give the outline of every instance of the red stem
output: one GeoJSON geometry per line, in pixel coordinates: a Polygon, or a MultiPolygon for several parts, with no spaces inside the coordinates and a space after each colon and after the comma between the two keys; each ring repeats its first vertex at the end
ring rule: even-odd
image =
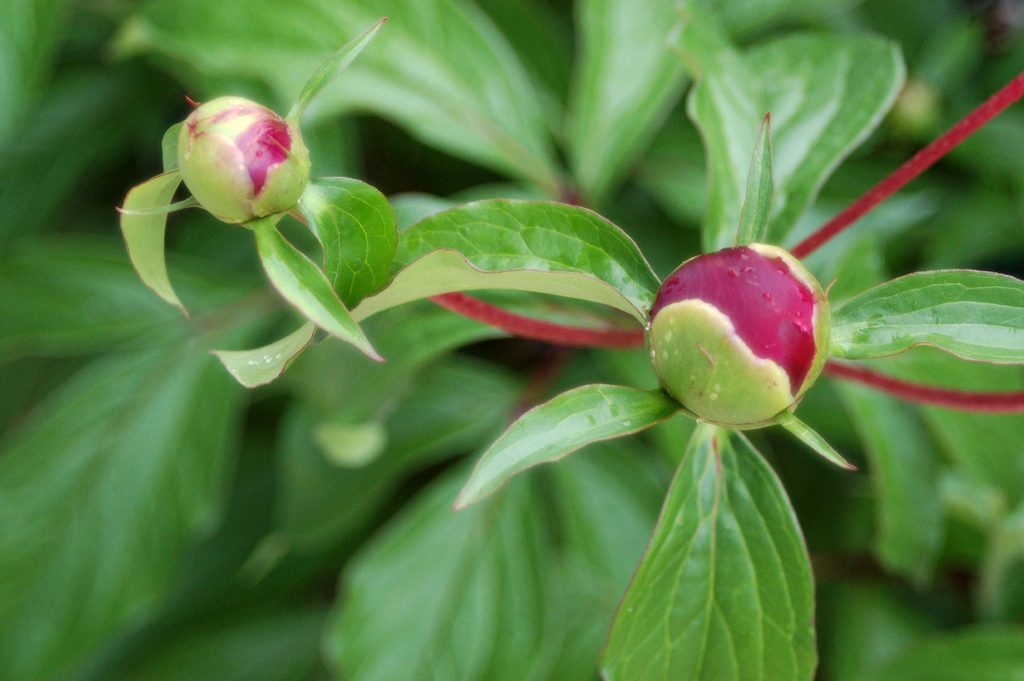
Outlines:
{"type": "MultiPolygon", "coordinates": [[[[453,312],[495,327],[519,337],[548,342],[556,345],[617,348],[623,349],[641,347],[644,342],[643,331],[603,330],[586,329],[533,319],[507,311],[463,293],[451,293],[432,297],[435,303],[453,312]]],[[[918,384],[893,378],[872,370],[830,361],[825,368],[825,374],[868,385],[891,395],[913,402],[967,411],[994,413],[1024,413],[1024,391],[993,393],[942,388],[918,384]]]]}
{"type": "Polygon", "coordinates": [[[629,331],[612,329],[604,330],[587,329],[543,321],[512,313],[463,293],[450,293],[433,297],[431,300],[442,307],[456,313],[500,329],[517,336],[564,346],[578,346],[620,348],[629,348],[642,346],[644,342],[643,331],[629,331]]]}
{"type": "Polygon", "coordinates": [[[1024,73],[1022,73],[933,142],[921,150],[890,175],[792,249],[792,254],[798,258],[806,257],[919,175],[1010,105],[1024,96],[1024,73]]]}
{"type": "Polygon", "coordinates": [[[828,362],[824,372],[832,376],[849,380],[867,385],[908,401],[966,411],[994,413],[1024,413],[1024,391],[1008,392],[984,392],[950,389],[922,385],[893,378],[872,370],[853,366],[847,363],[828,362]]]}

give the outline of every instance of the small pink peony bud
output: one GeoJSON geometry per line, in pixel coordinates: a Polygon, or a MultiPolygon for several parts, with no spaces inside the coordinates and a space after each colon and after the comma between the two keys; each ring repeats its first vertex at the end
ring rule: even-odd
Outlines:
{"type": "Polygon", "coordinates": [[[308,183],[310,166],[308,152],[298,130],[272,111],[254,102],[238,97],[221,97],[201,105],[186,119],[178,139],[178,163],[185,184],[202,206],[224,222],[239,223],[288,210],[294,207],[308,183]]]}
{"type": "Polygon", "coordinates": [[[793,256],[774,246],[752,244],[695,257],[685,262],[663,282],[652,308],[647,333],[647,348],[664,389],[696,417],[718,424],[742,427],[764,423],[795,404],[818,376],[827,357],[830,323],[828,299],[815,279],[793,256]]]}

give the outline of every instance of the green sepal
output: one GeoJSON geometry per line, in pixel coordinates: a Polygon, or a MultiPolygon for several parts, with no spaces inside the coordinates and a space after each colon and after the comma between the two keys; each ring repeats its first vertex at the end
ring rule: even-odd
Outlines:
{"type": "Polygon", "coordinates": [[[121,228],[131,262],[143,283],[164,300],[180,309],[188,317],[188,312],[174,291],[167,273],[164,251],[164,240],[167,212],[150,212],[168,206],[181,181],[181,173],[175,170],[155,177],[131,189],[126,197],[121,213],[121,228]]]}
{"type": "Polygon", "coordinates": [[[795,416],[791,410],[785,410],[776,416],[774,421],[783,427],[824,458],[830,462],[845,469],[853,471],[858,469],[844,459],[823,437],[795,416]]]}

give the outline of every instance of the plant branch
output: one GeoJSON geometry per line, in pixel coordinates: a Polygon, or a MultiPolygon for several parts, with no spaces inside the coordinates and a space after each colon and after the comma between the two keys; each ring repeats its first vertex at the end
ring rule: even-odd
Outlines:
{"type": "Polygon", "coordinates": [[[918,403],[966,411],[993,413],[1024,413],[1024,391],[1006,392],[982,392],[943,388],[919,384],[894,378],[869,369],[852,366],[848,363],[838,363],[830,361],[825,365],[825,373],[834,377],[845,379],[864,384],[905,400],[918,403]]]}
{"type": "Polygon", "coordinates": [[[433,302],[453,312],[500,329],[509,333],[520,337],[552,343],[557,345],[617,348],[630,348],[642,346],[644,342],[642,330],[630,331],[615,329],[602,330],[582,328],[539,320],[513,313],[463,293],[450,293],[432,297],[433,302]]]}
{"type": "Polygon", "coordinates": [[[978,107],[962,119],[941,136],[916,154],[895,171],[816,231],[798,244],[791,252],[795,257],[802,258],[808,255],[855,222],[861,217],[923,172],[1007,107],[1024,96],[1024,73],[1022,73],[978,107]]]}

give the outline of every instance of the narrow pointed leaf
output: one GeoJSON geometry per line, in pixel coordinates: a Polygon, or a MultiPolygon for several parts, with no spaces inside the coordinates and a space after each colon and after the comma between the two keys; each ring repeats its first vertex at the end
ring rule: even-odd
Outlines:
{"type": "Polygon", "coordinates": [[[344,304],[351,308],[366,296],[377,291],[387,283],[398,237],[395,215],[386,198],[372,186],[357,180],[345,178],[318,178],[309,183],[299,202],[299,208],[311,230],[320,242],[324,252],[324,273],[344,304]]]}
{"type": "Polygon", "coordinates": [[[305,110],[322,89],[341,74],[358,56],[374,37],[388,19],[384,17],[375,22],[371,27],[342,47],[323,63],[305,84],[299,96],[290,110],[286,118],[293,125],[297,126],[305,110]]]}
{"type": "Polygon", "coordinates": [[[836,465],[849,470],[856,470],[855,466],[846,461],[824,438],[799,419],[791,411],[785,411],[776,417],[776,422],[794,435],[804,443],[827,460],[836,465]]]}
{"type": "Polygon", "coordinates": [[[965,359],[993,362],[1024,363],[1024,281],[997,273],[963,270],[938,270],[907,275],[868,290],[852,299],[834,313],[830,354],[849,359],[867,359],[897,354],[919,344],[932,345],[965,359]]]}
{"type": "Polygon", "coordinates": [[[271,282],[284,298],[318,326],[339,338],[354,345],[372,358],[380,360],[363,332],[334,292],[329,282],[321,270],[282,236],[271,219],[265,218],[250,223],[255,232],[257,244],[263,266],[271,282]]]}
{"type": "Polygon", "coordinates": [[[770,114],[766,114],[754,150],[747,181],[746,196],[741,213],[737,237],[737,245],[746,245],[752,243],[761,243],[766,241],[774,187],[771,140],[770,131],[770,114]]]}
{"type": "Polygon", "coordinates": [[[271,382],[280,376],[295,357],[302,352],[312,339],[316,329],[315,323],[308,322],[294,332],[277,341],[262,347],[250,350],[240,351],[214,350],[212,354],[216,355],[223,365],[240,384],[248,388],[253,388],[271,382]]]}
{"type": "Polygon", "coordinates": [[[493,492],[512,476],[538,464],[558,460],[588,444],[637,432],[673,416],[682,407],[660,390],[645,390],[613,385],[589,385],[569,391],[529,411],[513,424],[483,455],[456,501],[456,508],[466,507],[493,492]]]}
{"type": "MultiPolygon", "coordinates": [[[[168,277],[164,253],[164,237],[167,217],[166,213],[140,215],[121,213],[121,227],[131,261],[143,282],[165,301],[179,308],[187,316],[187,311],[174,291],[168,277]]],[[[155,177],[129,191],[123,204],[127,211],[157,209],[168,205],[181,181],[179,171],[172,171],[155,177]]]]}
{"type": "Polygon", "coordinates": [[[578,207],[539,201],[516,201],[496,199],[476,202],[429,216],[405,231],[395,261],[407,266],[384,291],[360,304],[356,318],[411,300],[447,292],[487,288],[525,290],[588,300],[616,307],[644,322],[660,282],[632,240],[620,229],[592,211],[578,207]],[[443,256],[443,249],[455,252],[443,256]]]}
{"type": "Polygon", "coordinates": [[[160,207],[146,208],[119,208],[118,212],[123,215],[142,216],[165,215],[187,208],[199,206],[199,202],[193,196],[180,201],[160,207]]]}
{"type": "Polygon", "coordinates": [[[888,41],[870,36],[851,34],[792,34],[741,52],[731,45],[715,19],[698,3],[688,3],[674,44],[696,68],[698,83],[689,96],[688,113],[702,133],[709,163],[708,211],[703,238],[706,252],[731,246],[742,207],[750,159],[759,126],[766,111],[772,111],[774,194],[768,241],[781,244],[837,165],[878,126],[903,85],[904,67],[898,48],[888,41]]]}
{"type": "Polygon", "coordinates": [[[168,128],[162,139],[162,159],[164,172],[167,173],[178,170],[178,143],[180,131],[185,122],[180,122],[168,128]]]}
{"type": "Polygon", "coordinates": [[[793,510],[778,478],[760,455],[741,434],[702,425],[695,432],[667,496],[649,547],[619,608],[601,662],[606,681],[673,681],[677,679],[728,681],[767,679],[774,681],[811,681],[816,666],[813,581],[806,548],[793,510]]]}

